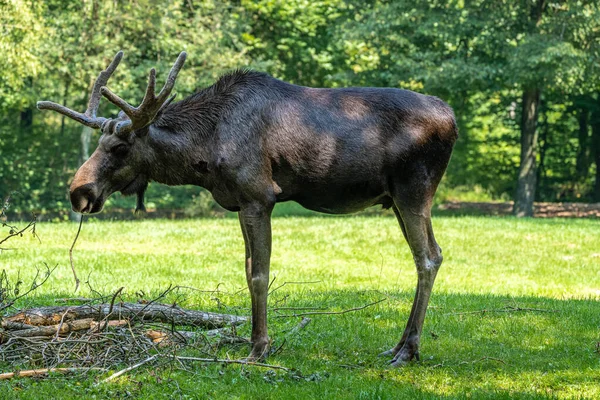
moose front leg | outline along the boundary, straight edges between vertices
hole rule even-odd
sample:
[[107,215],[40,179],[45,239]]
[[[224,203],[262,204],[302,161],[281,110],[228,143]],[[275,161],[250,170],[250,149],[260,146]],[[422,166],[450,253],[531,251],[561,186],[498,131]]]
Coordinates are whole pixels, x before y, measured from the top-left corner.
[[252,350],[248,358],[250,360],[259,360],[264,358],[268,355],[269,347],[269,341],[267,327],[267,301],[269,277],[271,246],[271,207],[253,204],[241,208],[239,215],[246,247],[246,272],[249,289],[251,294],[252,310],[252,332],[251,336]]

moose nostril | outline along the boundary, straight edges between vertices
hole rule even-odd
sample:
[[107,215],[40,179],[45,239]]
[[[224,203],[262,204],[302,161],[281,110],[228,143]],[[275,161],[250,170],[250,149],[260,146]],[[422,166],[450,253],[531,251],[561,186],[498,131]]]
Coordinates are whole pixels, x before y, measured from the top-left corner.
[[96,186],[92,184],[86,184],[71,190],[70,197],[72,208],[75,212],[83,213],[91,211],[92,207],[98,196]]

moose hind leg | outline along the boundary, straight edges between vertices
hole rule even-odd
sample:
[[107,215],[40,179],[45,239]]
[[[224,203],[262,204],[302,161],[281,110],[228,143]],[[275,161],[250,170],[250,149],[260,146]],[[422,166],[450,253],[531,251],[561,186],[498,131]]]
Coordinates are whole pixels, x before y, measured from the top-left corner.
[[[400,350],[403,346],[406,341],[409,330],[407,329],[402,336],[401,340],[397,345],[390,349],[381,353],[380,356],[395,356]],[[405,226],[400,213],[396,206],[393,206],[393,210],[400,226],[404,237],[408,244],[408,238]],[[412,306],[407,325],[411,325],[415,317],[415,311],[417,302],[415,300]],[[419,286],[417,286],[415,298],[419,298]],[[415,357],[419,357],[416,354]]]
[[435,241],[429,215],[421,215],[408,211],[401,212],[406,228],[409,242],[418,273],[418,279],[415,297],[410,316],[400,342],[392,351],[395,355],[390,362],[397,367],[414,358],[419,359],[419,348],[423,325],[427,308],[435,279],[442,262],[441,250]]
[[397,216],[404,232],[412,253],[418,275],[418,279],[415,297],[410,315],[404,332],[399,343],[385,354],[395,355],[390,364],[400,366],[414,358],[419,359],[419,348],[423,325],[427,308],[435,279],[442,262],[442,252],[435,239],[431,223],[431,206],[432,190],[415,190],[413,186],[411,190],[398,191],[394,198]]

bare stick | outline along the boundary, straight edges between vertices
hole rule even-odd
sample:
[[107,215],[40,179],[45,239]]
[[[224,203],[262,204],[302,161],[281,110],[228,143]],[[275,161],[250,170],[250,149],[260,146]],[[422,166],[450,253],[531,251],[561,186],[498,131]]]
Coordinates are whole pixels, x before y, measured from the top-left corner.
[[443,314],[446,316],[449,315],[461,315],[480,314],[490,313],[513,312],[541,312],[556,313],[560,310],[550,309],[526,308],[508,306],[501,309],[484,309],[475,311],[457,312]]
[[305,328],[311,321],[311,319],[306,317],[303,317],[300,323],[293,328],[287,335],[287,336],[291,336],[297,333],[301,330]]
[[105,379],[100,383],[105,383],[117,378],[118,377],[145,364],[154,360],[158,357],[158,355],[154,355],[134,365],[121,370]]
[[108,325],[108,321],[107,321],[111,316],[113,312],[114,304],[115,301],[117,297],[122,291],[124,288],[123,286],[116,291],[112,297],[109,309],[107,314],[104,319],[105,323],[103,327],[101,323],[98,326],[98,331],[104,330]]
[[4,380],[11,379],[15,377],[33,377],[53,372],[57,372],[64,373],[81,371],[98,370],[105,370],[102,368],[97,368],[91,367],[93,368],[51,368],[28,370],[20,371],[0,374],[0,380]]
[[324,307],[277,307],[270,309],[270,311],[275,312],[277,312],[281,310],[288,310],[286,311],[293,310],[326,310],[326,308]]
[[55,340],[58,340],[60,332],[61,332],[63,325],[65,316],[69,313],[70,309],[68,309],[62,314],[61,319],[56,331]]
[[80,220],[80,222],[77,233],[69,251],[69,255],[71,268],[73,273],[76,285],[75,290],[75,292],[79,289],[80,281],[76,273],[73,261],[73,255],[72,255],[74,247],[79,236],[84,219],[84,215],[82,213]]
[[387,300],[387,297],[360,307],[353,308],[345,310],[339,311],[312,312],[288,314],[284,315],[278,315],[271,318],[278,318],[295,317],[311,315],[336,315],[348,313],[350,312],[362,310]]
[[262,363],[243,360],[233,359],[202,358],[193,357],[176,356],[170,356],[173,358],[180,361],[192,361],[208,363],[213,363],[236,364],[267,368],[287,371],[291,371],[290,368],[274,365]]
[[490,360],[500,362],[498,363],[506,364],[506,362],[504,360],[497,358],[486,356],[479,359],[472,361],[472,364],[482,361]]
[[[274,292],[283,287],[289,284],[310,284],[319,283],[323,281],[318,280],[320,281],[287,281],[285,282],[268,293],[268,295],[270,295]],[[276,279],[273,279],[273,280],[269,286],[270,287],[274,281]]]
[[275,355],[275,354],[279,353],[285,344],[288,338],[296,334],[301,330],[305,328],[311,321],[311,319],[306,317],[303,317],[300,323],[299,323],[287,333],[283,341],[279,347],[273,351],[272,350],[271,355]]
[[58,303],[78,302],[90,302],[95,300],[96,299],[81,297],[72,297],[74,298],[69,298],[55,299],[54,301]]

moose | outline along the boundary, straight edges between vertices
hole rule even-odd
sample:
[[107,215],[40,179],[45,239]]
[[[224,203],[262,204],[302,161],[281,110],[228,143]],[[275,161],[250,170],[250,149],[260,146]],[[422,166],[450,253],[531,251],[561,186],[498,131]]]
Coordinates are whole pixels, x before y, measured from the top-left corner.
[[[49,101],[37,102],[38,109],[53,110],[82,124],[101,131],[98,147],[76,173],[70,187],[72,209],[79,213],[98,213],[111,193],[137,196],[137,209],[144,209],[144,194],[149,181],[170,185],[192,184],[208,189],[219,205],[238,214],[245,245],[245,267],[252,307],[251,351],[248,360],[265,359],[270,349],[267,327],[267,302],[271,248],[271,212],[277,202],[294,201],[308,209],[331,214],[351,213],[376,205],[392,209],[412,253],[418,274],[416,293],[406,327],[398,344],[381,354],[390,357],[392,366],[400,366],[419,357],[420,337],[433,284],[442,262],[442,252],[434,237],[431,221],[432,198],[449,162],[458,132],[453,110],[438,98],[402,89],[357,87],[333,89],[303,87],[281,81],[266,74],[247,70],[238,70],[222,76],[216,83],[178,102],[172,102],[171,92],[186,58],[185,51],[179,55],[162,89],[156,94],[156,71],[151,68],[144,98],[138,107],[133,107],[105,86],[123,57],[120,51],[106,69],[100,73],[92,88],[87,109],[83,114]],[[96,115],[102,95],[121,110],[116,118],[104,118]]]

